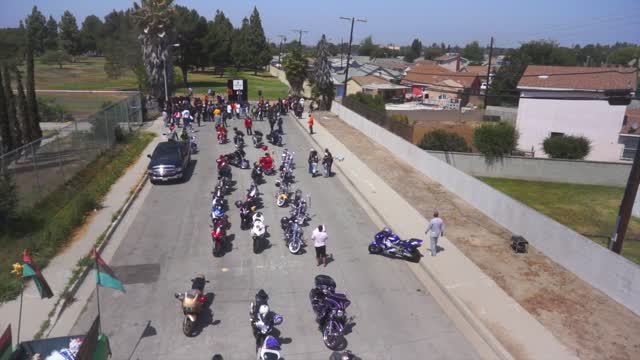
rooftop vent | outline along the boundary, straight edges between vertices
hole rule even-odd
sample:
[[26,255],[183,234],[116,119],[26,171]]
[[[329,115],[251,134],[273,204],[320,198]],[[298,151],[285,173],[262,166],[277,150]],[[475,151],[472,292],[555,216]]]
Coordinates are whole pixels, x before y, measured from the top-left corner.
[[548,79],[549,77],[549,75],[538,75],[538,78],[541,79]]

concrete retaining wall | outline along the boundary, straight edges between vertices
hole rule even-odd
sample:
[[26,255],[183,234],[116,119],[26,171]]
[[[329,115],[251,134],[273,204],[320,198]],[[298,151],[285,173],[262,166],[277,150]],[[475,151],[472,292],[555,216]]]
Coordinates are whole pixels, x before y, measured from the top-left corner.
[[485,115],[500,116],[502,121],[507,121],[515,125],[517,117],[517,113],[518,109],[517,107],[513,108],[509,107],[491,106],[487,106],[485,111]]
[[432,178],[507,229],[516,234],[523,235],[533,245],[554,261],[571,271],[582,279],[639,315],[640,315],[640,266],[608,250],[568,228],[498,191],[488,185],[444,162],[334,101],[331,111],[346,122],[386,148],[400,158],[413,165],[424,174]]
[[505,157],[492,163],[487,162],[484,156],[479,154],[433,151],[426,151],[431,155],[468,174],[474,176],[496,177],[527,180],[581,184],[625,187],[631,168],[631,164],[623,163],[614,163],[583,161],[576,161],[518,157]]

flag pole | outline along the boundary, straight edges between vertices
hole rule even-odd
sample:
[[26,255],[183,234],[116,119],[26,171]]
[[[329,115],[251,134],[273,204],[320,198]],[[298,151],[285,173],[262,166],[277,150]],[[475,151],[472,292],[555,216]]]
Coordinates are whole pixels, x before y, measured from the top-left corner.
[[21,293],[20,297],[19,316],[18,322],[17,337],[17,344],[20,344],[20,339],[21,323],[23,304],[24,284],[24,278],[21,278]]
[[[99,319],[101,319],[100,300],[99,291],[100,283],[100,279],[98,266],[97,253],[95,247],[94,248],[94,252],[95,256],[94,257],[96,276],[97,281],[96,282],[96,293],[97,305],[98,315]],[[101,325],[101,320],[98,321],[99,329],[99,333],[102,334]]]

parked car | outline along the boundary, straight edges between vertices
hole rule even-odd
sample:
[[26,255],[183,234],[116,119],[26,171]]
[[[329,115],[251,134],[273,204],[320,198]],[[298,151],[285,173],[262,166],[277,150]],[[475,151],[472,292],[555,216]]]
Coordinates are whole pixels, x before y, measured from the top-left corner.
[[148,166],[148,172],[151,183],[154,184],[161,182],[165,182],[173,180],[184,181],[186,177],[186,172],[190,163],[191,157],[190,147],[187,143],[175,141],[166,141],[158,144],[152,154],[147,155],[151,160]]

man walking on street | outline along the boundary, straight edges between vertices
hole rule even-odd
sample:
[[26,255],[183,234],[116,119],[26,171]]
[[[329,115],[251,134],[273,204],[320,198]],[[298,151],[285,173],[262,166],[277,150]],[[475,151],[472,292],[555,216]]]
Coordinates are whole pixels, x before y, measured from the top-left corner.
[[430,232],[431,256],[436,256],[437,252],[437,243],[438,239],[444,232],[444,224],[443,220],[439,216],[438,211],[435,211],[432,220],[430,221],[425,233],[426,234]]
[[319,225],[312,233],[311,239],[314,241],[315,253],[316,251],[317,266],[320,266],[321,262],[325,268],[327,264],[326,247],[326,243],[328,239],[328,234],[326,233],[326,229],[325,225]]
[[270,127],[270,128],[271,131],[269,132],[273,133],[275,124],[276,124],[276,120],[272,117],[269,117],[268,120]]
[[246,130],[246,134],[248,135],[252,135],[252,121],[250,117],[248,116],[246,116],[244,122],[244,123]]
[[325,173],[324,177],[330,177],[332,173],[331,170],[333,160],[333,156],[332,155],[328,149],[325,149],[325,152],[323,158],[322,163],[324,167]]
[[309,114],[308,124],[309,128],[309,132],[310,134],[314,134],[313,129],[314,122],[314,118],[313,115]]

